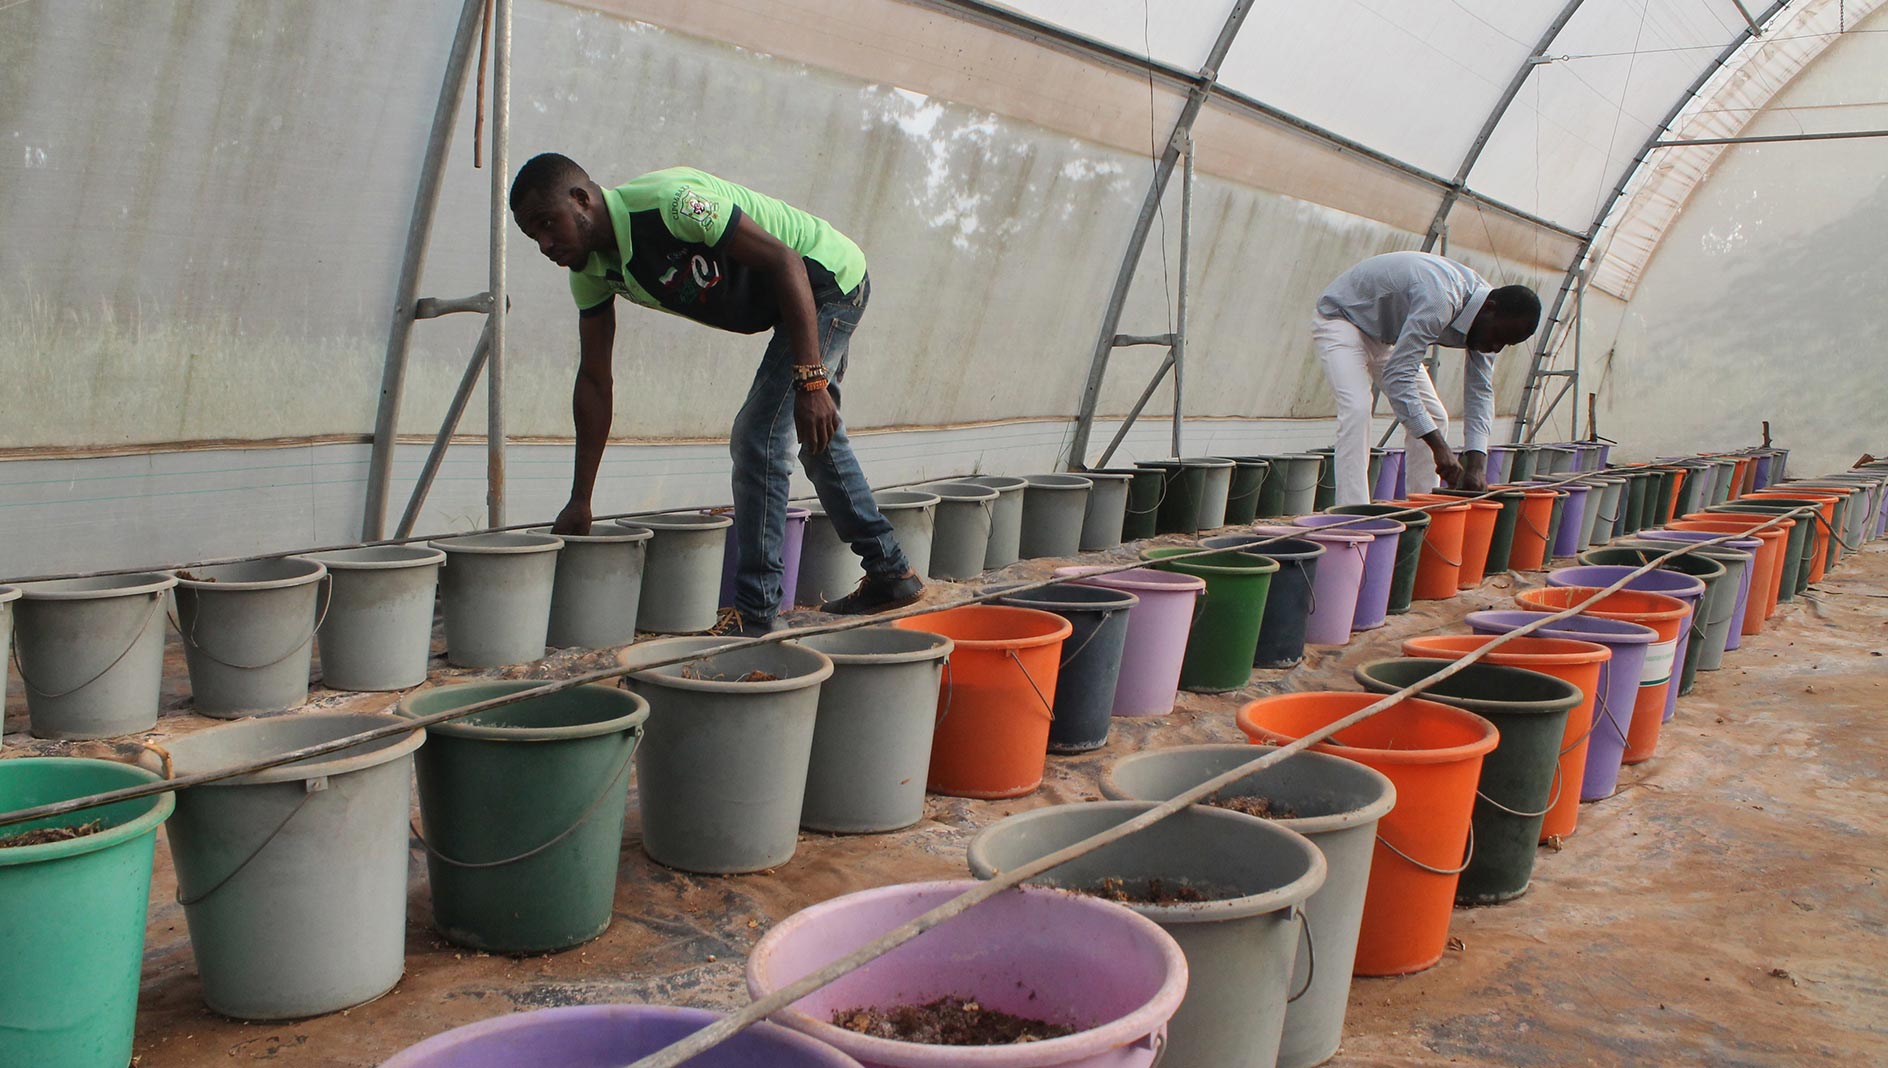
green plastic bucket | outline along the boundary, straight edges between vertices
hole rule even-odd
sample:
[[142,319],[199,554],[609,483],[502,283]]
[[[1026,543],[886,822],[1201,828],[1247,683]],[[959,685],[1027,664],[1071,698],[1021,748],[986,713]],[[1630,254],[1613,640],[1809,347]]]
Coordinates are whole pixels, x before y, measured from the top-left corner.
[[1178,459],[1138,462],[1135,467],[1161,471],[1163,481],[1163,494],[1156,515],[1156,533],[1193,533],[1198,530],[1202,500],[1205,496],[1208,469],[1204,466]]
[[1242,526],[1251,524],[1257,515],[1260,498],[1271,471],[1271,461],[1259,456],[1230,456],[1236,465],[1229,492],[1223,526]]
[[1280,566],[1275,560],[1232,550],[1177,560],[1167,558],[1199,551],[1188,546],[1145,549],[1141,555],[1154,568],[1202,578],[1208,583],[1188,636],[1180,677],[1180,688],[1197,692],[1225,692],[1245,686],[1250,679],[1262,620],[1272,578]]
[[[427,743],[415,757],[435,927],[448,941],[492,953],[541,953],[571,947],[601,935],[611,922],[632,758],[650,711],[643,697],[614,686],[590,685],[530,699],[427,728]],[[406,695],[397,712],[406,719],[426,716],[543,685],[521,680],[443,686]]]
[[1413,511],[1405,505],[1364,504],[1334,506],[1327,510],[1327,514],[1389,517],[1404,524],[1405,528],[1399,538],[1387,610],[1388,614],[1402,614],[1410,611],[1415,580],[1427,527],[1431,519],[1426,512]]
[[[0,1025],[0,1065],[39,1068],[121,1068],[130,1063],[156,831],[173,810],[173,794],[164,794],[0,828],[0,839],[47,827],[77,827],[99,819],[104,829],[76,839],[0,849]],[[0,759],[0,811],[9,811],[157,781],[159,776],[136,766],[101,760],[57,758]]]
[[1135,467],[1129,484],[1128,497],[1123,523],[1122,540],[1131,542],[1156,535],[1156,518],[1166,490],[1164,473],[1159,468]]

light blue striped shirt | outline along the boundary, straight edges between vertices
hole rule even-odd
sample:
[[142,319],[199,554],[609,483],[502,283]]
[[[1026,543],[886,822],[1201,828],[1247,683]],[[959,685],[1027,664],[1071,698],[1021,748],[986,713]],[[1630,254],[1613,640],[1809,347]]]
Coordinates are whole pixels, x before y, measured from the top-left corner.
[[[1336,279],[1320,297],[1316,310],[1322,318],[1345,318],[1366,335],[1393,348],[1378,384],[1404,427],[1419,437],[1437,429],[1420,399],[1416,385],[1428,346],[1466,349],[1467,332],[1493,288],[1474,271],[1461,263],[1428,253],[1401,250],[1363,260]],[[1465,451],[1486,452],[1494,415],[1493,353],[1466,352],[1463,415]]]

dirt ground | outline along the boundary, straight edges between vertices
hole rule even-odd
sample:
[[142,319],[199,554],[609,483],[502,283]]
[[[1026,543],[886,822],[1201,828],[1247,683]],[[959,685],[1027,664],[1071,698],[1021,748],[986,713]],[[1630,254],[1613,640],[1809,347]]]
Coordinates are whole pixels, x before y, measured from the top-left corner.
[[[1883,1064],[1888,1044],[1888,894],[1882,890],[1888,759],[1888,547],[1875,547],[1838,570],[1728,657],[1723,671],[1702,674],[1650,763],[1627,769],[1615,798],[1582,807],[1580,829],[1559,852],[1542,850],[1531,891],[1512,904],[1455,912],[1456,945],[1436,968],[1414,976],[1355,982],[1345,1044],[1334,1067],[1460,1064],[1491,1067],[1647,1064],[1737,1066]],[[600,939],[561,954],[515,959],[456,949],[433,936],[421,849],[412,847],[406,977],[387,996],[345,1012],[291,1023],[248,1024],[219,1017],[204,1009],[167,848],[158,848],[137,1032],[137,1068],[197,1068],[263,1062],[288,1068],[370,1066],[430,1034],[495,1015],[564,1004],[643,1001],[726,1009],[743,1002],[742,960],[770,925],[801,908],[844,892],[897,882],[966,876],[963,849],[976,830],[1024,808],[1099,798],[1097,774],[1112,759],[1146,747],[1241,739],[1232,714],[1250,696],[1283,690],[1356,689],[1349,672],[1414,635],[1455,630],[1466,611],[1510,604],[1514,586],[1539,580],[1504,576],[1446,602],[1430,602],[1341,648],[1320,648],[1292,672],[1258,672],[1246,691],[1218,696],[1185,695],[1171,717],[1118,723],[1106,749],[1076,758],[1051,757],[1045,784],[1032,796],[994,803],[931,796],[923,822],[892,835],[840,837],[804,832],[794,860],[769,874],[701,877],[657,867],[640,851],[633,789],[613,925]],[[6,756],[40,753],[137,757],[135,746],[30,740],[17,676],[6,718]],[[183,667],[173,641],[163,719],[154,742],[212,724],[190,712]],[[393,697],[315,689],[310,707],[376,710]],[[529,675],[563,675],[594,659],[565,655],[527,669]],[[1007,570],[1001,578],[1046,576],[1050,563],[1034,562]],[[435,679],[464,675],[436,661]],[[955,588],[941,583],[929,597],[948,600]]]

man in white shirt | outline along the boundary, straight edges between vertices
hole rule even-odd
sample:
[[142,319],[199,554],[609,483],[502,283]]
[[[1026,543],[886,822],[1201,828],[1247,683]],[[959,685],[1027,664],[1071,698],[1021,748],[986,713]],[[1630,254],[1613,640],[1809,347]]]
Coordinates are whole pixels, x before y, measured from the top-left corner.
[[[1339,276],[1319,298],[1313,325],[1314,342],[1337,401],[1336,500],[1339,504],[1369,503],[1372,488],[1367,481],[1373,383],[1379,387],[1406,431],[1406,484],[1410,493],[1433,491],[1439,480],[1454,488],[1486,489],[1485,461],[1494,412],[1493,363],[1496,352],[1532,337],[1541,317],[1541,304],[1535,292],[1519,284],[1494,288],[1464,264],[1431,254],[1405,250],[1371,257]],[[1459,460],[1445,440],[1449,417],[1422,362],[1430,345],[1465,349],[1464,448]],[[1433,470],[1419,459],[1418,443],[1426,444],[1433,456]]]

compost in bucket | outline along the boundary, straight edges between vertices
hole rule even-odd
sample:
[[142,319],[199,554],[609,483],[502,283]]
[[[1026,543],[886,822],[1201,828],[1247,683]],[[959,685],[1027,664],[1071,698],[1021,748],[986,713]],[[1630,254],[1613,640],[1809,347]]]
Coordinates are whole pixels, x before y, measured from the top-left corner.
[[932,1045],[985,1046],[1027,1043],[1073,1035],[1075,1027],[985,1008],[972,998],[945,997],[920,1005],[900,1005],[887,1008],[861,1007],[834,1011],[831,1022],[859,1034],[899,1041]]

